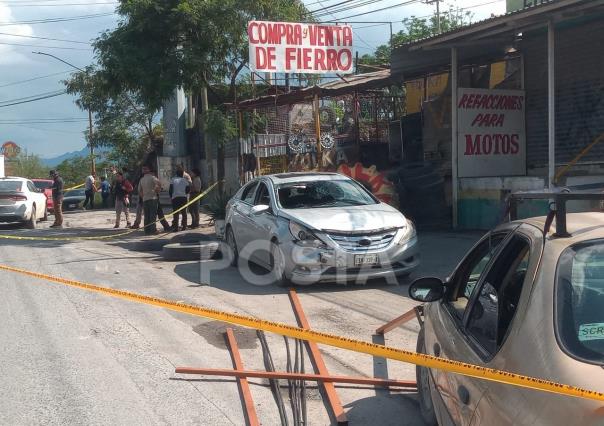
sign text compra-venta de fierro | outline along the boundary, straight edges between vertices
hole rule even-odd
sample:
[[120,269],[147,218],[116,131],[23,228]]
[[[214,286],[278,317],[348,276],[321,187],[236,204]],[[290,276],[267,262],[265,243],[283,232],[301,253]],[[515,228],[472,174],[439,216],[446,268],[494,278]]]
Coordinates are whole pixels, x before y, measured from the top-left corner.
[[352,27],[347,25],[328,25],[279,22],[250,21],[248,25],[250,64],[252,71],[265,72],[310,73],[318,74],[325,73],[352,73],[354,68],[353,53],[353,34]]

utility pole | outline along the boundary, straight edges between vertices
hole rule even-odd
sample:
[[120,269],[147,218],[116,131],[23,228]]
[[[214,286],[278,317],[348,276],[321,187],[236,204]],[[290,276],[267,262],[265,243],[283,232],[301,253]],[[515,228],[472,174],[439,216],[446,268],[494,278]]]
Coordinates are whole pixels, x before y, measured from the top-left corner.
[[436,7],[437,27],[437,31],[440,35],[441,31],[441,26],[440,7],[440,1],[443,1],[441,0],[426,0],[425,3],[428,4],[432,4],[436,3]]
[[[89,128],[89,139],[91,162],[91,174],[95,173],[95,161],[94,157],[93,136],[92,115],[92,111],[88,108]],[[51,57],[65,64],[70,66],[75,69],[87,74],[87,71],[84,70],[56,56],[51,54],[37,51],[39,52],[32,52],[32,53]]]

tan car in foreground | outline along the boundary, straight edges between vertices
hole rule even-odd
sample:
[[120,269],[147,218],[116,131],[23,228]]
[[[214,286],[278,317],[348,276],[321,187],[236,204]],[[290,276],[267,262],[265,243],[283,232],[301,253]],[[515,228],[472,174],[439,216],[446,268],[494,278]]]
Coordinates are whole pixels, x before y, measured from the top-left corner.
[[[600,392],[604,391],[604,213],[578,213],[559,216],[557,231],[547,230],[545,218],[526,219],[501,225],[480,240],[445,281],[435,278],[421,278],[411,285],[409,292],[413,299],[424,302],[424,321],[417,343],[418,352],[554,381]],[[604,426],[604,404],[591,400],[569,397],[482,380],[422,367],[417,367],[417,378],[422,415],[428,424],[451,425],[561,425]]]

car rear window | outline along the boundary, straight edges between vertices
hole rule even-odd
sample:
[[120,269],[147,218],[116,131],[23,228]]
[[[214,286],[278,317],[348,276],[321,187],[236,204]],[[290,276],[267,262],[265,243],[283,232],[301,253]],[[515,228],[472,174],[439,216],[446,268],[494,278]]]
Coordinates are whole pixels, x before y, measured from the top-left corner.
[[33,182],[36,187],[36,188],[44,190],[52,187],[53,183],[52,181],[33,181]]
[[0,191],[21,191],[22,186],[22,182],[20,181],[0,181]]
[[556,298],[557,328],[559,340],[564,349],[571,355],[586,362],[604,364],[604,240],[594,240],[569,247],[562,254],[558,265]]

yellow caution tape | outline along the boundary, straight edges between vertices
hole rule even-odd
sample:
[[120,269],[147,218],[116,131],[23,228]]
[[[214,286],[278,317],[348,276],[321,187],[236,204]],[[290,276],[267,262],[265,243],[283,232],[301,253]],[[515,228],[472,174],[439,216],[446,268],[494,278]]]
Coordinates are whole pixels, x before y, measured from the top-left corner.
[[83,183],[66,189],[64,189],[64,192],[72,190],[77,189],[85,185],[85,183]]
[[[132,229],[124,232],[98,236],[53,237],[33,236],[0,235],[0,239],[13,239],[18,240],[41,241],[60,241],[93,240],[102,240],[115,238],[125,236],[144,229],[144,227],[139,229]],[[219,182],[216,182],[200,194],[181,207],[169,213],[164,215],[164,217],[170,217],[185,209],[205,196],[213,189],[217,186]],[[155,222],[146,226],[151,226],[160,222],[162,220],[158,220]]]
[[8,266],[0,265],[0,270],[8,271],[22,274],[77,288],[99,293],[116,298],[159,307],[200,317],[207,318],[299,339],[310,341],[366,354],[410,363],[421,366],[505,384],[563,395],[600,401],[604,401],[604,393],[584,389],[550,381],[450,360],[348,338],[326,333],[303,329],[285,324],[260,319],[172,301],[120,290],[108,288],[21,269]]

